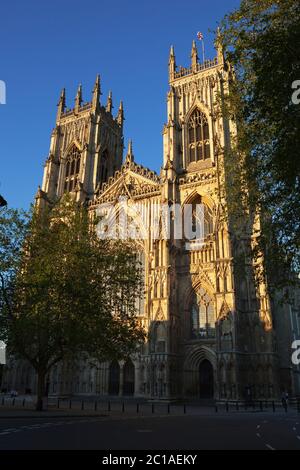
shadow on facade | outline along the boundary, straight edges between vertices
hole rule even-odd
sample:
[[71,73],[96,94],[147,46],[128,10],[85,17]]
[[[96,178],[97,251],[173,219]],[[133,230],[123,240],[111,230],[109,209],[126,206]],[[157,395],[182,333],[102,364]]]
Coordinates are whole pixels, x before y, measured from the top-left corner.
[[217,342],[219,399],[267,399],[276,398],[280,395],[279,382],[279,367],[276,349],[274,325],[274,312],[271,307],[267,281],[264,270],[265,264],[262,253],[255,249],[261,226],[256,207],[252,207],[250,202],[245,203],[245,188],[241,188],[243,179],[236,161],[236,156],[228,151],[224,160],[226,201],[228,210],[228,237],[230,266],[232,282],[232,302],[230,308],[226,308],[217,316]]

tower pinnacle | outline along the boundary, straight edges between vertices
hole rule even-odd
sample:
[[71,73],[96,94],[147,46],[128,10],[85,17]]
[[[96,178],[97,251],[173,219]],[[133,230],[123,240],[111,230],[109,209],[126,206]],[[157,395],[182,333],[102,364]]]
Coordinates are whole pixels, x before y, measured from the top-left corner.
[[194,39],[192,43],[191,58],[191,64],[193,69],[196,68],[196,67],[198,63],[198,54],[197,47]]
[[111,113],[113,108],[112,99],[112,93],[110,90],[108,96],[107,100],[106,111],[110,113]]
[[170,49],[169,62],[169,78],[172,79],[176,70],[176,62],[174,49],[173,44]]
[[126,157],[126,161],[130,161],[130,162],[134,160],[133,150],[132,145],[132,139],[129,139],[128,146],[127,154]]
[[222,43],[222,39],[221,32],[220,28],[218,26],[216,36],[215,45],[217,52],[218,65],[219,64],[223,64],[224,62],[224,51]]
[[60,97],[58,104],[57,117],[56,121],[58,122],[65,109],[66,102],[65,89],[64,87],[61,92]]
[[75,112],[78,112],[83,100],[82,99],[82,85],[80,84],[78,88],[77,93],[75,99]]
[[101,89],[100,86],[100,76],[101,75],[97,74],[93,90],[92,99],[92,104],[94,109],[96,109],[100,102]]
[[123,103],[121,100],[120,103],[117,117],[116,119],[118,124],[122,127],[123,126],[124,118],[124,114]]

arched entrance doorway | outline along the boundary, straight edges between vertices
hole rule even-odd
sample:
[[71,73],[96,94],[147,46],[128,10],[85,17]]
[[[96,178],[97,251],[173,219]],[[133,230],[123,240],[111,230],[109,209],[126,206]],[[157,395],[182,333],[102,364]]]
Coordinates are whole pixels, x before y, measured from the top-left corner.
[[200,398],[203,399],[213,398],[214,394],[214,374],[212,364],[206,359],[200,363],[199,370],[199,380]]
[[109,369],[109,382],[108,393],[111,395],[117,395],[119,394],[120,384],[120,367],[118,361],[114,361],[110,364]]
[[134,395],[135,375],[135,369],[134,365],[131,360],[129,360],[124,364],[123,373],[123,378],[124,376],[123,383],[123,394],[128,396],[133,395]]

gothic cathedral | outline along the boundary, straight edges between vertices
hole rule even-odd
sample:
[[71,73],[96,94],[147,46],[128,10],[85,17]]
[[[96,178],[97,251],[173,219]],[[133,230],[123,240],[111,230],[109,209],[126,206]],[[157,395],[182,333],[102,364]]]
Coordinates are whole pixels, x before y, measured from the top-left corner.
[[[163,130],[163,149],[164,159],[160,175],[135,162],[131,141],[123,162],[123,129],[124,113],[121,101],[116,117],[112,113],[112,97],[110,92],[105,106],[100,103],[100,80],[97,76],[90,103],[83,103],[81,85],[77,92],[74,109],[67,109],[63,89],[58,105],[56,124],[51,136],[50,152],[45,165],[43,183],[36,196],[38,204],[47,204],[69,191],[93,211],[102,203],[118,204],[120,196],[125,195],[131,201],[147,207],[155,203],[203,205],[205,209],[205,242],[188,248],[184,240],[145,237],[141,246],[145,280],[145,296],[139,304],[139,315],[148,332],[148,340],[137,355],[126,361],[104,363],[93,369],[89,364],[62,364],[52,369],[49,394],[74,394],[125,395],[161,400],[192,399],[244,399],[247,395],[259,399],[277,398],[282,390],[294,391],[294,380],[289,357],[290,337],[286,310],[270,301],[266,281],[255,281],[254,260],[249,259],[247,248],[254,242],[254,225],[260,222],[255,220],[238,240],[230,224],[230,217],[224,217],[229,186],[222,183],[228,178],[224,156],[236,131],[234,122],[220,113],[220,101],[228,91],[231,70],[225,61],[221,50],[217,45],[217,58],[200,63],[194,41],[191,53],[191,65],[187,68],[177,67],[173,46],[169,58],[169,89],[167,97],[167,121]],[[34,379],[27,365],[24,373],[20,372],[15,389],[35,389]],[[244,254],[245,266],[242,270],[236,268],[236,260]],[[8,371],[6,381],[12,383],[13,379]]]

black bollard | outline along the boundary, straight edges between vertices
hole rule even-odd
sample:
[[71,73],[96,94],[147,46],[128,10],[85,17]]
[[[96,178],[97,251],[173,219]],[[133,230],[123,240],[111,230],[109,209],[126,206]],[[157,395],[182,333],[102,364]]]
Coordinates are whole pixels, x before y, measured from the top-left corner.
[[123,401],[122,406],[122,411],[124,414],[125,410],[125,404]]
[[136,412],[139,413],[139,403],[137,403],[136,408]]
[[94,411],[97,411],[98,404],[96,400],[94,406]]
[[154,404],[152,404],[152,413],[153,415],[155,411]]
[[183,409],[185,415],[187,411],[186,407],[186,404],[184,404],[184,408]]

